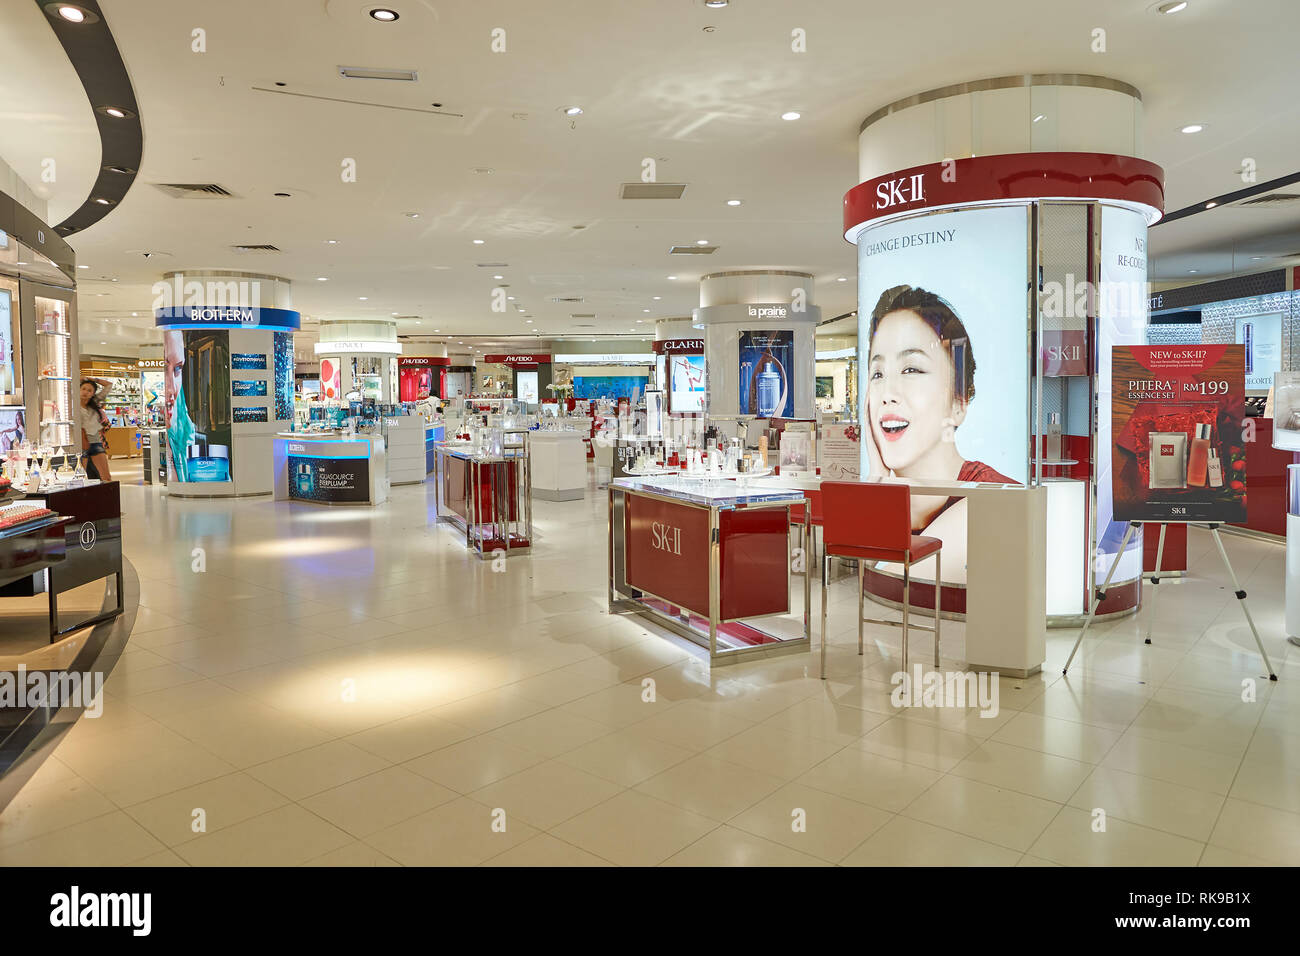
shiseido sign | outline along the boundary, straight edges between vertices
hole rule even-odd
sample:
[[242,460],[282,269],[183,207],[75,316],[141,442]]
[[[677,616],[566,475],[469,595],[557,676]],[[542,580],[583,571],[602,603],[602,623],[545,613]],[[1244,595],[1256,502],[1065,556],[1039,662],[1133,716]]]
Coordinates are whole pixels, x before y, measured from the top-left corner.
[[660,354],[703,354],[705,350],[704,338],[692,338],[690,339],[658,340],[653,343],[654,352]]
[[553,358],[548,354],[489,354],[484,356],[483,362],[490,364],[498,364],[516,367],[521,366],[531,366],[550,363]]

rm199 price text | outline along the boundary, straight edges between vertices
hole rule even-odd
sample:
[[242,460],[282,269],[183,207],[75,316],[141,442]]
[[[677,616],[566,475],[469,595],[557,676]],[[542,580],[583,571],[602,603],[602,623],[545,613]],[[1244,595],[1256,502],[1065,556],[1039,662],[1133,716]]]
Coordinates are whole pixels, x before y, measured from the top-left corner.
[[1229,390],[1229,383],[1225,380],[1205,382],[1184,382],[1183,387],[1184,394],[1211,395],[1226,395]]

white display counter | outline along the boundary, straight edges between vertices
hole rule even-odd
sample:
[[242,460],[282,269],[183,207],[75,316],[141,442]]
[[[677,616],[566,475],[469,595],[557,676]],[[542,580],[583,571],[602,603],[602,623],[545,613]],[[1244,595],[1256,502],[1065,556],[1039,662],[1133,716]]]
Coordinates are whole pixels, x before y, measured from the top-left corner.
[[532,464],[532,493],[534,497],[557,501],[582,499],[585,494],[587,474],[585,445],[582,434],[576,431],[534,431],[529,434]]
[[273,441],[274,500],[294,500],[325,504],[375,505],[385,502],[389,495],[389,478],[384,438],[376,435],[304,435],[280,432]]
[[426,435],[426,421],[418,415],[386,418],[388,471],[389,482],[393,485],[398,485],[422,482],[427,476],[425,439]]
[[[915,493],[967,499],[967,553],[972,556],[966,567],[965,661],[972,669],[998,671],[1008,676],[1025,677],[1040,671],[1045,659],[1047,612],[1047,512],[1048,488],[987,483],[889,479],[865,479],[909,484]],[[821,486],[818,478],[773,477],[749,479],[744,483],[751,489],[795,488],[814,491]],[[913,581],[923,581],[932,572],[922,564],[913,575]]]

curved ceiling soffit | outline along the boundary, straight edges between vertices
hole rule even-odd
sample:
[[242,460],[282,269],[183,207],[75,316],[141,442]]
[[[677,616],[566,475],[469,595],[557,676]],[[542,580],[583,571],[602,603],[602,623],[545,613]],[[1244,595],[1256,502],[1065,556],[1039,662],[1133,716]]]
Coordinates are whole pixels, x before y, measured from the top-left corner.
[[[82,204],[53,228],[59,236],[66,238],[99,222],[119,204],[136,180],[143,152],[143,133],[135,94],[122,57],[97,0],[34,0],[43,12],[78,76],[95,116],[101,147],[100,169],[92,189]],[[59,14],[58,9],[67,6],[78,8],[85,14],[82,22],[71,22]],[[122,114],[114,116],[110,109]]]

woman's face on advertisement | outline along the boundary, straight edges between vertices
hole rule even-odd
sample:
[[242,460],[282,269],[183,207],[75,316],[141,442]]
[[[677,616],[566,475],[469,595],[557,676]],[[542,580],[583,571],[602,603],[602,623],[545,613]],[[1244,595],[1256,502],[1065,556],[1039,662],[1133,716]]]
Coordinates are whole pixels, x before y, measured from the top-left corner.
[[166,331],[164,335],[164,356],[165,360],[164,381],[164,389],[166,420],[169,426],[174,423],[175,407],[181,386],[181,377],[184,366],[185,357],[182,333],[178,331]]
[[868,411],[873,435],[885,466],[900,474],[943,442],[953,441],[952,430],[965,418],[965,404],[957,400],[954,393],[954,369],[950,351],[945,347],[931,327],[913,311],[896,311],[882,317],[872,338],[868,382]]

